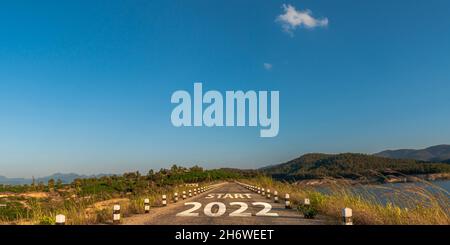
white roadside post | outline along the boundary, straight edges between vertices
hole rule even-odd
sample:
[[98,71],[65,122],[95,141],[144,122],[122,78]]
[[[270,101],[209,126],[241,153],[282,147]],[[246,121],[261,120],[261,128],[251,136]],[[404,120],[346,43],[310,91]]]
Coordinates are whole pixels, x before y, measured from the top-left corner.
[[189,197],[192,197],[192,190],[189,190]]
[[65,215],[61,214],[57,214],[59,215],[56,215],[56,220],[55,224],[58,225],[65,225]]
[[305,206],[309,206],[310,204],[310,199],[309,198],[305,198],[304,200],[304,204]]
[[349,208],[346,208],[342,209],[342,219],[343,225],[353,225],[352,211],[353,210]]
[[198,189],[194,188],[194,192],[193,193],[195,197],[197,194],[197,190]]
[[144,209],[145,213],[149,213],[150,211],[150,202],[148,198],[145,198],[144,201]]
[[260,194],[261,192],[261,187],[258,187],[258,192],[256,193]]
[[271,194],[270,189],[267,189],[267,199],[270,199],[271,198]]
[[286,209],[290,209],[291,207],[290,202],[290,198],[289,194],[285,194],[285,207]]
[[164,195],[162,195],[162,204],[163,206],[167,206],[167,197],[164,193]]
[[186,198],[186,191],[183,191],[183,194],[182,197],[184,201]]
[[265,189],[263,188],[260,190],[262,191],[261,195],[264,196],[265,196]]
[[113,224],[119,224],[120,222],[120,206],[119,204],[115,204],[113,207]]
[[178,200],[178,194],[176,191],[174,194],[174,202],[176,203]]
[[277,203],[279,202],[278,197],[278,192],[276,191],[274,191],[274,202]]

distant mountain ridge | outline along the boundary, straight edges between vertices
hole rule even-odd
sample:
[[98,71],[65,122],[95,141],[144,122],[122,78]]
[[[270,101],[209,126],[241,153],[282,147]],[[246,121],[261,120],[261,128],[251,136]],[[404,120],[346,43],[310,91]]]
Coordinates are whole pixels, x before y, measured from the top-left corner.
[[[38,178],[35,179],[35,183],[42,182],[46,184],[47,184],[48,180],[52,179],[56,180],[61,179],[62,182],[66,184],[70,183],[75,179],[79,178],[80,179],[86,178],[95,177],[109,176],[109,174],[87,175],[81,175],[74,173],[56,173],[49,176],[42,177]],[[9,178],[4,176],[0,176],[0,184],[16,185],[31,184],[33,179],[29,178]]]
[[[387,174],[393,171],[400,172],[404,174],[450,173],[450,145],[437,145],[423,149],[417,150],[411,149],[387,150],[371,155],[352,153],[331,154],[313,153],[306,154],[287,162],[259,168],[258,171],[267,174],[271,175],[276,178],[302,179],[306,179],[328,177],[337,177],[356,178],[374,171]],[[110,174],[87,175],[81,175],[73,173],[56,173],[49,176],[34,179],[36,183],[41,182],[47,183],[50,178],[56,180],[61,179],[63,183],[71,183],[74,179],[95,177],[110,176]],[[8,184],[12,185],[31,184],[32,178],[8,178],[0,175],[0,184]],[[243,172],[247,174],[252,174],[254,170],[247,170]],[[242,171],[237,169],[234,171]]]
[[450,145],[439,145],[428,147],[429,148],[414,150],[416,149],[407,149],[389,150],[383,151],[373,155],[376,156],[397,159],[411,159],[423,161],[434,162],[443,162],[450,163]]
[[328,177],[357,179],[363,176],[380,175],[388,175],[401,173],[410,175],[419,174],[442,173],[450,173],[450,165],[445,163],[429,163],[421,161],[408,159],[395,159],[363,154],[353,153],[330,154],[314,153],[310,153],[284,163],[270,166],[258,169],[263,173],[270,175],[275,178],[280,179],[288,179],[292,180],[303,179],[318,179]]

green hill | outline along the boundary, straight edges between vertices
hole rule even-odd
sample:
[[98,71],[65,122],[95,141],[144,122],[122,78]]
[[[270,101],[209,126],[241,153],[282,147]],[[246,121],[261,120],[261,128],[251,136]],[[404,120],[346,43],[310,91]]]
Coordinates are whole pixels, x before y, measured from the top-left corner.
[[322,154],[314,153],[312,154],[306,154],[300,157],[285,163],[271,166],[259,169],[264,173],[279,179],[311,179],[329,177],[342,178],[340,177],[355,179],[364,176],[373,176],[377,174],[389,175],[396,175],[400,173],[409,175],[416,174],[424,174],[450,172],[450,165],[445,163],[428,163],[415,160],[401,159],[394,159],[362,154],[349,153],[337,154]]

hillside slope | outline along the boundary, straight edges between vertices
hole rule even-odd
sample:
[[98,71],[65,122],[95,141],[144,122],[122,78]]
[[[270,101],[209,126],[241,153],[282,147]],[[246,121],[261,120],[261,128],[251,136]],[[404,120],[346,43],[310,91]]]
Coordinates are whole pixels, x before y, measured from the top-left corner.
[[414,160],[397,159],[393,159],[368,155],[351,153],[337,154],[338,155],[313,153],[314,154],[307,154],[282,164],[271,166],[260,169],[263,173],[271,175],[276,178],[289,179],[307,179],[329,177],[334,177],[338,178],[342,177],[355,179],[364,176],[380,174],[396,174],[400,173],[405,174],[426,174],[433,173],[450,172],[450,165],[443,163],[426,163]]
[[411,149],[388,150],[373,154],[376,156],[391,158],[398,159],[411,159],[423,161],[438,162],[450,162],[450,145],[438,145],[430,147],[425,149],[421,149],[417,150]]

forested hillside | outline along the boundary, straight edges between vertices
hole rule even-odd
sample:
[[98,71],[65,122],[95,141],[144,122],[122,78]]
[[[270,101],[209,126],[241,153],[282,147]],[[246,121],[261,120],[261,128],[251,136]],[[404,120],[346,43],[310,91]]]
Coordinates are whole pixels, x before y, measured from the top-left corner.
[[359,177],[380,174],[397,174],[397,172],[404,174],[426,174],[433,173],[450,172],[450,165],[445,163],[429,163],[413,160],[397,159],[393,159],[362,154],[346,153],[333,155],[331,154],[316,154],[306,154],[298,158],[282,164],[267,167],[260,170],[264,173],[271,175],[276,178],[291,179],[307,179],[329,177],[334,177],[339,178],[341,177],[354,179]]

